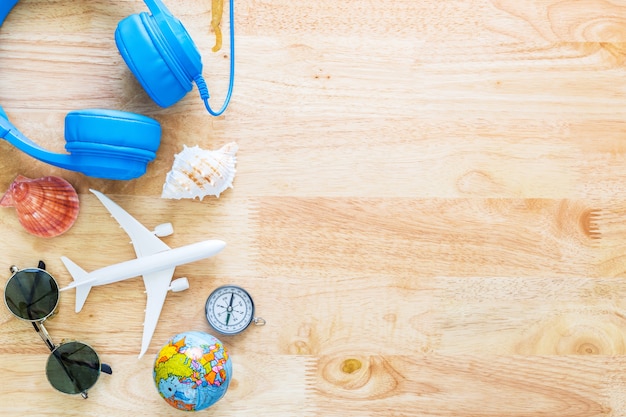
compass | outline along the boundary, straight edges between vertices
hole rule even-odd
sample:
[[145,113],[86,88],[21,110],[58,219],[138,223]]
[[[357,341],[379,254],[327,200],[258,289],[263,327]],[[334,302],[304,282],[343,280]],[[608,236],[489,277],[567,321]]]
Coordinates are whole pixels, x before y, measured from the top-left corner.
[[265,325],[265,319],[254,317],[254,304],[252,299],[248,292],[242,288],[234,285],[227,285],[219,287],[212,292],[207,299],[205,307],[206,318],[211,326],[217,331],[226,335],[234,335],[243,331],[253,322],[257,325]]

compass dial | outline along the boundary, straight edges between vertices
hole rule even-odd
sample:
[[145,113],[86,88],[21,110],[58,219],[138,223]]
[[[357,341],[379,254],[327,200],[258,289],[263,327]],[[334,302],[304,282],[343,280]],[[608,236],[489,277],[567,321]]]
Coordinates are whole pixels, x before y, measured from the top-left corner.
[[254,305],[251,297],[244,289],[233,285],[223,286],[218,288],[210,294],[207,300],[205,308],[206,316],[209,323],[214,329],[223,334],[230,335],[236,334],[246,329],[253,319],[254,309]]

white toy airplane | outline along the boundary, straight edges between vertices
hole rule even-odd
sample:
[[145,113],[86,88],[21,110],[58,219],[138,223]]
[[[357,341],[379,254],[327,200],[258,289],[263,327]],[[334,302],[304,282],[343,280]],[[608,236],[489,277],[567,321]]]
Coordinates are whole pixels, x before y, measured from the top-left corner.
[[172,225],[168,223],[162,224],[151,232],[123,209],[103,194],[95,190],[91,190],[131,238],[137,258],[93,271],[88,273],[65,256],[60,258],[74,279],[73,283],[59,291],[76,288],[76,313],[80,312],[92,287],[112,283],[142,275],[147,295],[147,303],[140,358],[144,355],[148,348],[155,329],[168,291],[178,292],[189,288],[188,278],[181,278],[171,281],[176,266],[192,262],[215,255],[225,247],[225,242],[218,240],[208,240],[177,248],[171,249],[158,238],[173,233]]

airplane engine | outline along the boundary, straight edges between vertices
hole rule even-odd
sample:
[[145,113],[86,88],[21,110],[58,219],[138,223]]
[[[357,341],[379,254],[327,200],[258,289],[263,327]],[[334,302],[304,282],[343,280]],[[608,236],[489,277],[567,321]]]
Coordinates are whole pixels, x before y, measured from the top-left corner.
[[156,236],[161,237],[170,236],[173,232],[173,227],[171,223],[164,223],[156,226],[153,232]]
[[173,292],[178,292],[186,290],[190,287],[188,279],[185,277],[184,277],[173,280],[171,283],[169,290]]

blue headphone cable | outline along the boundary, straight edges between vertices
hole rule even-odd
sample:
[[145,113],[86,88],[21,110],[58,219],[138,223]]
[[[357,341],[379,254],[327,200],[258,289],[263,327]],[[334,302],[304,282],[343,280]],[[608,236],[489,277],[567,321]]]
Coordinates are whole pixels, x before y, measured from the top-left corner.
[[214,111],[211,107],[209,103],[210,94],[209,93],[208,88],[202,74],[200,74],[194,78],[194,82],[196,83],[198,90],[208,112],[213,116],[219,116],[225,111],[229,104],[232,94],[234,82],[235,64],[235,49],[234,44],[235,40],[234,31],[234,0],[229,0],[229,7],[230,31],[230,52],[231,56],[229,74],[229,85],[226,97],[222,108],[218,111]]

